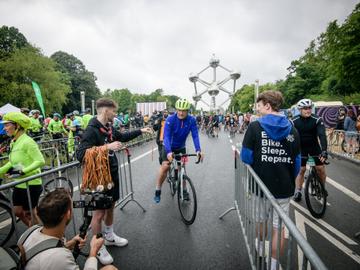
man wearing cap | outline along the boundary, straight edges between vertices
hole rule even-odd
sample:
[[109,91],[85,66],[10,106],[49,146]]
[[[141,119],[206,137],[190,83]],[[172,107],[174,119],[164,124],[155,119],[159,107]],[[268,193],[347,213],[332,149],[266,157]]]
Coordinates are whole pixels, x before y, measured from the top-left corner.
[[56,113],[54,113],[53,118],[50,122],[47,129],[52,136],[53,139],[59,139],[63,137],[63,134],[67,134],[67,132],[64,127],[63,123],[60,120],[61,117],[60,114]]
[[[26,134],[26,130],[30,127],[31,123],[29,117],[19,112],[8,112],[3,118],[4,128],[8,136],[12,138],[10,148],[9,161],[4,166],[0,167],[0,176],[16,174],[21,176],[15,179],[17,180],[37,174],[41,172],[41,168],[45,163],[45,161],[36,142]],[[26,184],[22,183],[15,186],[12,197],[13,201],[15,215],[23,221],[25,225],[30,226],[32,225],[30,210],[27,193]],[[39,197],[42,191],[42,178],[37,178],[28,182],[31,200],[31,208],[34,209],[37,205]]]
[[40,114],[39,110],[33,110],[32,112],[32,116],[30,117],[31,123],[31,125],[29,129],[29,135],[34,138],[35,141],[39,141],[40,140],[40,136],[42,132],[42,126],[39,120],[39,116]]

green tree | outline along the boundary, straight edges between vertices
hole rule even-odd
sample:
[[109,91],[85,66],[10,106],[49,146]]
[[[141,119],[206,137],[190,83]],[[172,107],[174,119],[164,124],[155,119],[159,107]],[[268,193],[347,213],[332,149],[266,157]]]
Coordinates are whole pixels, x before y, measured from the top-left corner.
[[20,33],[18,29],[14,27],[10,27],[3,25],[0,29],[0,60],[10,56],[16,49],[19,49],[29,45],[29,44],[25,37],[22,33]]
[[81,90],[85,92],[85,106],[90,108],[91,104],[91,100],[95,100],[101,96],[100,91],[96,84],[96,78],[93,72],[88,71],[83,63],[78,59],[74,56],[62,51],[55,52],[51,57],[57,64],[56,68],[66,76],[70,82],[71,92],[68,93],[67,98],[67,103],[64,105],[63,110],[64,113],[70,112],[74,110],[81,110],[80,94]]
[[0,61],[0,87],[1,91],[0,100],[0,104],[4,104],[9,102],[19,107],[39,108],[34,92],[31,85],[31,80],[35,81],[39,84],[41,89],[46,112],[59,111],[66,100],[66,94],[70,92],[70,88],[67,84],[67,82],[62,73],[55,70],[55,63],[49,58],[42,55],[39,49],[28,46],[15,50],[9,57],[4,60]]

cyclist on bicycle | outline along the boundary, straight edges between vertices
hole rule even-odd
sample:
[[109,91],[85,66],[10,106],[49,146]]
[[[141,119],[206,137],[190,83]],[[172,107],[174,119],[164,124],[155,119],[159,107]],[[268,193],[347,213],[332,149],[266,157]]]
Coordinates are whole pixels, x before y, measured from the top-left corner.
[[[161,192],[161,187],[165,179],[170,166],[170,164],[173,160],[173,154],[186,153],[185,145],[188,134],[191,132],[196,152],[200,157],[202,161],[203,155],[201,151],[197,127],[196,124],[196,119],[188,113],[191,105],[190,102],[185,99],[180,99],[175,102],[176,113],[168,117],[165,124],[164,135],[163,147],[161,155],[162,155],[162,162],[156,182],[156,187],[154,201],[159,204],[160,200]],[[183,196],[186,197],[185,191]]]
[[302,158],[301,163],[301,169],[296,179],[296,192],[295,190],[294,200],[298,202],[301,200],[302,195],[301,191],[304,180],[304,174],[306,170],[306,164],[309,156],[313,156],[319,177],[325,188],[326,174],[324,164],[325,160],[328,158],[327,147],[327,141],[324,124],[321,117],[312,114],[312,108],[313,102],[309,99],[302,99],[297,103],[297,107],[300,111],[300,115],[295,116],[292,121],[300,136],[301,146],[301,154]]

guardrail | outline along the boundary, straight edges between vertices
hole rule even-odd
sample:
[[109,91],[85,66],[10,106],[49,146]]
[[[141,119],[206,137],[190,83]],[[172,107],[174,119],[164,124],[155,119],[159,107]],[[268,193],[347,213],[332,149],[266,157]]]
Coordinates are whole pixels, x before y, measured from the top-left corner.
[[335,155],[343,157],[347,159],[351,159],[355,160],[360,161],[360,133],[355,131],[356,132],[350,132],[342,130],[328,129],[327,132],[328,149],[329,153],[335,154]]
[[[236,210],[238,216],[245,241],[252,269],[270,269],[271,263],[271,257],[275,255],[277,262],[277,269],[279,269],[281,263],[282,269],[294,269],[298,268],[307,269],[310,263],[311,269],[327,269],[323,262],[306,240],[293,222],[280,206],[274,197],[262,181],[250,166],[243,163],[240,159],[239,151],[235,151],[235,173],[234,206],[223,213],[219,218],[221,219],[231,211]],[[281,237],[283,226],[288,233],[288,237],[285,236],[283,251],[281,249]],[[296,263],[294,254],[296,249],[300,249],[304,256]],[[274,227],[273,221],[275,214],[279,219],[278,226]],[[275,230],[277,237],[273,239],[273,233],[267,233]]]
[[[82,173],[79,161],[75,161],[52,169],[47,171],[5,184],[0,185],[0,191],[8,191],[7,197],[12,210],[14,209],[12,199],[12,190],[17,184],[26,183],[27,192],[30,209],[32,209],[31,198],[28,182],[37,178],[43,177],[48,179],[43,181],[43,186],[49,181],[56,178],[58,173],[62,172],[66,179],[72,182],[75,187],[73,189],[74,192],[80,189]],[[145,213],[145,209],[134,197],[134,192],[132,179],[131,160],[131,155],[128,148],[124,148],[116,153],[119,163],[119,181],[120,197],[114,206],[116,207],[120,206],[121,210],[130,202],[135,202]],[[14,213],[12,215],[12,220],[5,222],[0,219],[0,234],[3,227],[1,226],[9,226],[14,223],[15,227],[16,239],[20,237],[19,230]],[[76,219],[73,217],[72,221],[73,225],[73,235],[75,235],[78,227],[76,224]],[[35,213],[30,211],[32,223],[35,221]],[[76,171],[71,171],[73,169]],[[81,197],[80,193],[79,197]]]

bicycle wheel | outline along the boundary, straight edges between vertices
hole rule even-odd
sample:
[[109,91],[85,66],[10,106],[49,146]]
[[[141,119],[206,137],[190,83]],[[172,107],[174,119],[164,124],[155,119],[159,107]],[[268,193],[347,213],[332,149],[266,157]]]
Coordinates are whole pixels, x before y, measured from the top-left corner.
[[46,194],[50,192],[56,190],[54,189],[62,188],[66,189],[69,193],[72,198],[73,194],[73,186],[72,182],[65,177],[58,177],[53,179],[52,179],[45,184],[44,187],[44,194]]
[[323,184],[318,177],[316,173],[312,172],[311,171],[306,180],[305,187],[305,200],[308,208],[313,217],[317,218],[321,218],[325,213],[326,208],[327,198],[325,194],[325,189]]
[[[178,201],[178,205],[179,209],[183,222],[187,225],[192,225],[195,220],[196,215],[197,211],[197,201],[196,192],[192,182],[188,176],[184,175],[183,178],[183,194],[181,194],[181,188],[179,183],[178,188],[178,197],[177,195]],[[187,194],[189,196],[186,196],[186,192]]]
[[11,208],[9,204],[4,202],[0,202],[0,246],[4,246],[9,240],[11,237],[13,233],[15,228],[14,224],[13,219]]

